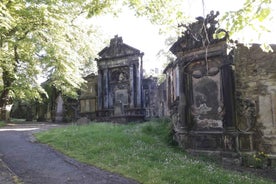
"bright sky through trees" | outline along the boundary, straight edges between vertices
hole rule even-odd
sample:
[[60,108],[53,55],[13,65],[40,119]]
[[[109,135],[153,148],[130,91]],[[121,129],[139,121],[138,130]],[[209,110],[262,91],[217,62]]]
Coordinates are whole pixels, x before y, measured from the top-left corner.
[[[124,42],[139,49],[145,53],[144,60],[144,67],[147,71],[150,68],[162,68],[164,61],[160,61],[160,58],[156,57],[157,54],[160,50],[166,48],[164,43],[166,38],[173,35],[168,34],[159,35],[159,27],[151,24],[146,18],[141,17],[137,18],[130,10],[124,10],[117,18],[111,15],[107,15],[93,18],[93,23],[97,22],[97,25],[101,27],[103,36],[104,35],[109,39],[116,35],[123,37]],[[227,11],[234,11],[242,7],[244,1],[240,0],[204,0],[206,1],[198,0],[186,0],[183,9],[186,15],[192,18],[203,16],[207,14],[212,10],[219,11],[221,16]],[[264,33],[261,38],[258,38],[258,35],[254,34],[254,31],[248,29],[245,34],[241,35],[236,35],[235,39],[238,39],[242,41],[258,43],[263,42],[272,43],[276,43],[276,9],[276,2],[272,0],[272,5],[271,3],[273,18],[272,23],[267,24],[267,28],[272,31],[269,33]]]

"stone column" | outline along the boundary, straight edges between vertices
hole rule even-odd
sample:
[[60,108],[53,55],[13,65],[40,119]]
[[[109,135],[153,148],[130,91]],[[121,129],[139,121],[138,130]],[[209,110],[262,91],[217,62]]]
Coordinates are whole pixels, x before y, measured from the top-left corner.
[[103,74],[103,103],[104,109],[108,109],[108,104],[109,96],[108,89],[109,91],[108,86],[109,77],[108,74],[108,69],[106,69],[108,68],[104,69]]
[[103,73],[102,75],[102,70],[98,70],[98,82],[97,80],[98,84],[98,110],[102,110],[103,108],[102,101],[103,103],[102,99],[103,101],[102,88],[103,88],[102,83],[103,78],[102,77]]
[[[108,84],[109,82],[107,84],[108,86],[107,93],[108,93],[108,108],[114,108],[113,99],[114,98],[112,93],[113,93],[112,89],[113,90],[111,86],[109,85]],[[108,81],[112,79],[109,79],[110,75],[111,77],[110,69],[108,72]]]
[[186,131],[187,126],[186,119],[185,114],[186,116],[185,109],[186,103],[185,90],[184,90],[186,86],[185,87],[185,83],[184,76],[185,78],[184,70],[183,68],[179,68],[179,102],[178,107],[179,115],[179,119],[181,123],[181,129],[185,129]]
[[143,57],[144,53],[141,53],[140,58],[139,66],[140,70],[140,73],[139,71],[140,75],[140,80],[141,84],[140,82],[141,86],[140,84],[140,89],[139,89],[141,94],[140,98],[141,96],[141,102],[140,100],[141,104],[141,107],[143,107],[144,101],[142,94],[143,90],[142,83],[143,77],[144,79],[143,72]]
[[142,88],[141,87],[142,83],[141,85],[141,80],[142,80],[141,76],[140,72],[141,74],[140,67],[138,66],[136,66],[136,87],[135,91],[136,89],[136,95],[137,93],[136,97],[137,101],[136,99],[137,104],[136,105],[141,108],[142,107],[141,102],[141,94],[142,96],[141,92]]
[[224,121],[224,127],[227,129],[234,130],[235,128],[236,120],[235,116],[234,95],[234,77],[233,70],[231,65],[224,65],[221,70],[222,74],[221,73],[223,99],[225,108]]
[[130,102],[129,102],[130,104],[130,108],[134,108],[134,89],[135,91],[134,86],[134,80],[133,75],[134,77],[133,72],[133,65],[130,65],[129,68],[129,79],[130,89],[129,93],[130,97]]

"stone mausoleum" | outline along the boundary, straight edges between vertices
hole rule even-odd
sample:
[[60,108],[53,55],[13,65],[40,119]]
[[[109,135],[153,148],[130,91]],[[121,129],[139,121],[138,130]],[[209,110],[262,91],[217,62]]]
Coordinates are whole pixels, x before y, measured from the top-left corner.
[[[229,157],[233,158],[238,157],[240,152],[251,153],[254,151],[263,151],[269,154],[272,159],[276,154],[276,54],[263,52],[260,48],[260,45],[253,45],[250,49],[240,44],[234,48],[229,45],[227,32],[223,30],[217,30],[217,19],[218,13],[211,12],[206,18],[198,17],[196,22],[185,26],[186,30],[183,34],[172,46],[169,50],[176,56],[176,60],[172,62],[165,68],[168,104],[171,111],[171,119],[173,126],[175,140],[185,149],[193,153],[208,153],[217,154],[223,157]],[[215,32],[219,32],[222,37],[218,38],[214,37]],[[272,46],[275,51],[276,46]]]
[[142,102],[142,89],[141,85],[143,76],[142,70],[143,64],[143,53],[139,50],[128,45],[123,42],[122,37],[115,36],[110,42],[110,45],[106,47],[101,51],[99,53],[99,59],[97,59],[98,73],[98,107],[97,111],[98,119],[112,118],[113,120],[117,119],[119,121],[126,121],[143,119],[144,113]]
[[99,121],[127,122],[134,121],[143,121],[148,118],[163,116],[165,107],[164,104],[165,104],[164,100],[157,97],[158,86],[156,78],[150,77],[145,79],[143,76],[143,52],[124,43],[121,37],[116,36],[110,40],[110,44],[98,53],[99,57],[97,60],[98,75],[91,74],[85,77],[87,84],[86,89],[82,90],[80,98],[80,115],[93,120],[95,119]]

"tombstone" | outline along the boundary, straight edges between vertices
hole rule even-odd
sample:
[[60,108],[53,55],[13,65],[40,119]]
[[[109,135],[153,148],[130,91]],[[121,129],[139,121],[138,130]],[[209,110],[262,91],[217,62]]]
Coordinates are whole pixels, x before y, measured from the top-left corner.
[[76,122],[77,125],[85,125],[89,124],[90,120],[86,117],[81,117],[83,118],[79,118]]
[[123,42],[122,37],[115,36],[114,38],[110,40],[110,45],[104,48],[99,54],[99,58],[97,59],[98,73],[98,81],[97,88],[98,95],[97,112],[96,110],[98,120],[109,121],[125,122],[134,121],[139,121],[144,119],[144,114],[142,94],[142,87],[141,87],[143,75],[142,71],[143,63],[142,59],[144,54],[139,50],[128,45]]
[[61,93],[57,96],[56,101],[56,105],[55,118],[55,122],[62,122],[63,120],[63,109],[64,111],[63,107],[64,103]]

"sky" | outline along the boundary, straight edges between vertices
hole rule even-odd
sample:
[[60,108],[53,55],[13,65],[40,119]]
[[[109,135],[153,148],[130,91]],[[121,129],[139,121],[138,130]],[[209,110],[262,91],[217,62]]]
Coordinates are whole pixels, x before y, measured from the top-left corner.
[[[162,49],[169,49],[165,44],[165,39],[171,35],[159,35],[159,27],[152,24],[145,18],[140,17],[138,18],[133,15],[129,10],[124,10],[118,17],[114,17],[110,15],[103,16],[93,19],[93,23],[101,27],[102,33],[107,37],[112,38],[116,35],[123,37],[123,42],[144,52],[144,68],[147,72],[152,68],[161,68],[161,71],[164,65],[164,61],[160,61],[160,58],[157,57],[157,53]],[[204,5],[202,0],[186,0],[185,8],[184,6],[185,14],[191,17],[195,17],[202,16],[208,14],[211,10],[218,11],[222,14],[227,11],[236,10],[242,6],[243,2],[242,0],[204,0]],[[267,25],[272,31],[272,33],[263,36],[263,40],[267,42],[276,43],[276,22],[275,18],[271,24]],[[275,1],[272,2],[272,7],[276,7]],[[275,8],[273,13],[275,15]],[[274,17],[276,18],[276,14]]]

